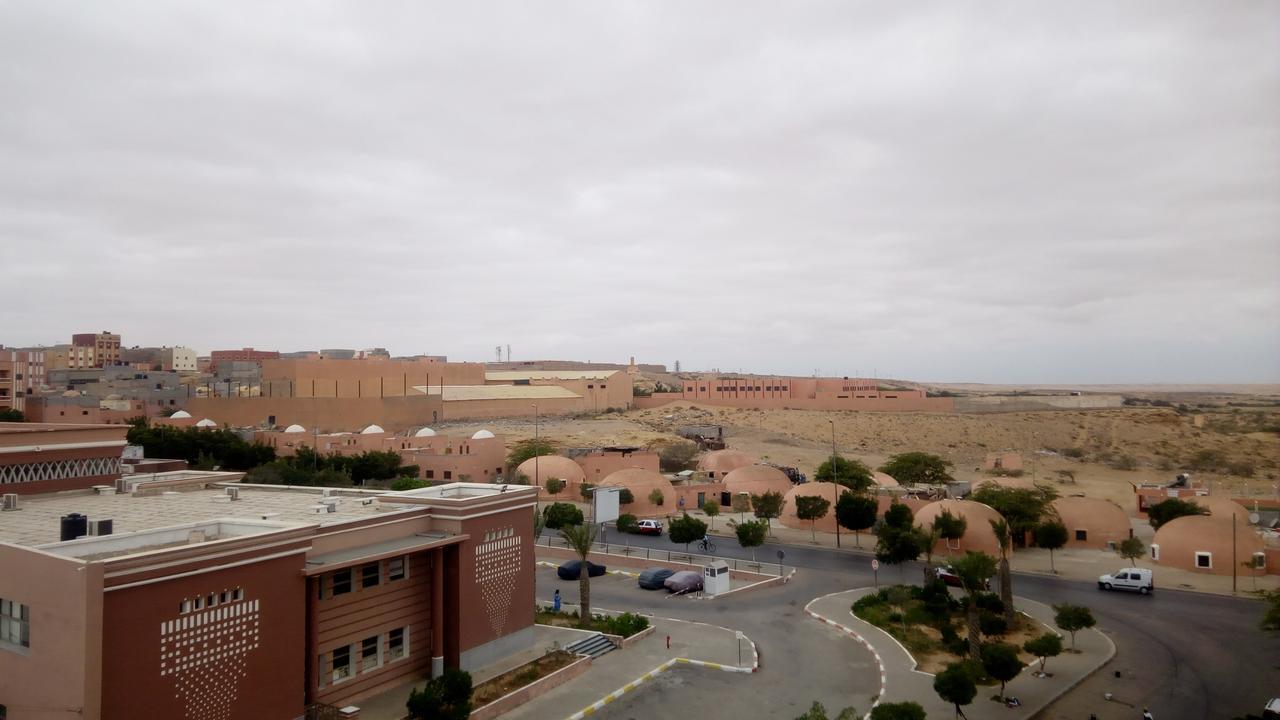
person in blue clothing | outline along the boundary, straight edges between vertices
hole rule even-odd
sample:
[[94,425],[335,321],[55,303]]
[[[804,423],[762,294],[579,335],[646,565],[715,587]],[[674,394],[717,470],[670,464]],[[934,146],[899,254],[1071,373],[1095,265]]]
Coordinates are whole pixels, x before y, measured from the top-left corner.
[[553,603],[554,611],[558,613],[561,609],[561,597],[559,589],[555,589],[553,597]]

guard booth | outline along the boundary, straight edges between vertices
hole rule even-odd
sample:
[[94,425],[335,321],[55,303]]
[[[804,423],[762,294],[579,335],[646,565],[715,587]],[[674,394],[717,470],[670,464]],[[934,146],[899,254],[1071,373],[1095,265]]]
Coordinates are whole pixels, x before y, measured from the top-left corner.
[[722,560],[715,560],[704,567],[703,589],[704,595],[714,596],[728,592],[731,588],[729,567],[727,563]]

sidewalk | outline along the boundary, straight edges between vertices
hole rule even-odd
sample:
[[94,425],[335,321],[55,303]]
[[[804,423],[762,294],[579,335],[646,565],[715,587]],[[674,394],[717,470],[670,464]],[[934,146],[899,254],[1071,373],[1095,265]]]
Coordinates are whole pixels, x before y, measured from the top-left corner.
[[[742,666],[738,665],[740,645],[733,630],[700,623],[663,618],[649,617],[655,631],[630,647],[612,652],[597,658],[586,674],[541,696],[504,715],[504,720],[559,720],[572,717],[598,703],[607,703],[626,693],[642,689],[645,683],[662,666],[684,659],[721,666],[733,671],[750,672],[756,661],[753,645],[749,639],[741,643]],[[666,646],[670,635],[670,649]]]
[[[873,592],[873,588],[861,588],[820,597],[810,602],[804,610],[816,619],[836,627],[871,647],[881,665],[882,691],[879,702],[911,701],[920,703],[930,717],[948,717],[954,714],[954,707],[940,699],[932,687],[934,676],[917,670],[915,659],[894,638],[878,628],[855,617],[851,611],[852,602],[864,595]],[[1005,695],[1018,697],[1022,703],[1021,707],[1009,708],[990,700],[999,687],[980,686],[972,704],[963,708],[966,715],[974,720],[985,718],[1000,718],[1006,720],[1026,720],[1086,678],[1115,654],[1115,647],[1108,638],[1096,629],[1077,632],[1076,644],[1079,654],[1065,653],[1048,661],[1047,669],[1054,674],[1050,679],[1032,676],[1033,667],[1028,667],[1006,687]],[[1053,612],[1048,606],[1020,597],[1015,597],[1017,608],[1053,628]],[[1069,646],[1069,636],[1062,632]]]

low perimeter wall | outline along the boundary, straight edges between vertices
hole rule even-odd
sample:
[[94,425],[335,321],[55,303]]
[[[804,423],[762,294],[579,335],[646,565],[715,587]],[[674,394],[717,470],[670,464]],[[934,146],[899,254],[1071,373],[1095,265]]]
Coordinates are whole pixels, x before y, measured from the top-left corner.
[[580,676],[590,668],[593,658],[584,656],[582,659],[567,666],[520,689],[514,691],[472,711],[469,717],[473,720],[491,720]]

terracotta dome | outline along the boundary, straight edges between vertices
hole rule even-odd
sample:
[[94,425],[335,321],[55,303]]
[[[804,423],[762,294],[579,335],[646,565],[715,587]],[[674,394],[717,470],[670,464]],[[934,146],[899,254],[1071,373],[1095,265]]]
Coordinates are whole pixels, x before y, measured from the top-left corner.
[[478,431],[471,436],[471,439],[487,439],[495,437],[494,433],[486,429],[483,429]]
[[836,529],[835,506],[839,493],[848,492],[847,488],[830,482],[809,482],[793,486],[786,494],[784,506],[779,521],[783,526],[790,528],[809,530],[811,526],[810,521],[798,519],[796,508],[796,498],[803,496],[819,496],[828,500],[831,504],[825,516],[813,522],[813,527],[820,531],[834,533]]
[[437,434],[432,428],[428,427],[424,427],[415,432],[414,437],[433,437],[437,435]]
[[769,491],[776,491],[785,495],[790,491],[793,485],[787,475],[775,467],[764,465],[751,465],[732,470],[723,479],[725,490],[733,495],[742,492],[747,492],[753,494],[762,494]]
[[881,487],[899,487],[899,483],[894,478],[887,474],[882,472],[877,471],[872,473],[872,480],[875,485]]
[[1249,511],[1243,506],[1227,498],[1208,496],[1192,496],[1189,500],[1205,508],[1209,511],[1210,516],[1229,519],[1232,514],[1236,515],[1238,524],[1249,524]]
[[168,417],[171,419],[188,419],[193,418],[191,414],[184,410],[178,410]]
[[710,479],[722,479],[729,473],[739,468],[749,466],[755,463],[755,459],[746,453],[735,450],[726,449],[709,452],[700,457],[698,461],[697,469],[708,473]]
[[951,515],[965,518],[967,525],[965,535],[949,547],[946,540],[940,540],[935,548],[935,554],[962,553],[966,551],[982,552],[995,557],[999,556],[999,544],[989,522],[1001,520],[1002,516],[994,509],[984,504],[966,500],[941,500],[930,503],[919,510],[915,515],[914,522],[917,526],[931,527],[935,518],[944,510],[949,511]]
[[[1232,558],[1232,523],[1229,515],[1221,516],[1186,516],[1170,521],[1157,530],[1149,552],[1153,560],[1162,566],[1216,575],[1231,575],[1233,571]],[[1264,541],[1250,525],[1237,521],[1235,525],[1235,555],[1237,562],[1243,563],[1264,550]],[[1249,575],[1249,569],[1236,567],[1240,574]]]
[[371,424],[363,429],[360,434],[381,434],[386,432],[381,426],[375,424]]
[[1108,542],[1118,543],[1131,536],[1131,525],[1129,517],[1119,505],[1105,499],[1074,496],[1055,499],[1050,505],[1067,529],[1067,547],[1106,549]]
[[303,426],[296,424],[291,424],[282,432],[290,434],[303,433],[307,431]]
[[[524,461],[517,467],[516,472],[529,478],[529,483],[538,487],[541,496],[545,498],[565,499],[575,501],[580,499],[579,488],[585,477],[584,471],[578,463],[566,457],[558,455],[541,455],[537,459],[531,458]],[[555,478],[565,481],[566,485],[558,494],[553,496],[545,491],[545,481],[551,478]]]
[[[621,506],[621,512],[633,514],[641,518],[662,516],[678,512],[676,494],[670,482],[663,476],[653,471],[636,468],[630,468],[612,472],[602,480],[600,485],[622,487],[632,491],[633,503]],[[663,493],[664,502],[660,505],[653,504],[648,497],[656,488]]]

